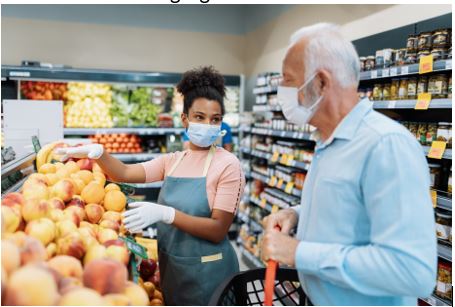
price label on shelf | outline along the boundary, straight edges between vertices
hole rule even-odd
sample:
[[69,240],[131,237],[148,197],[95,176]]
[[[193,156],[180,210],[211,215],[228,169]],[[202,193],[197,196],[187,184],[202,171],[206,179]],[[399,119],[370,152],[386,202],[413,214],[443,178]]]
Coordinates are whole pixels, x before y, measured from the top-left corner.
[[443,141],[433,141],[429,152],[428,155],[429,158],[440,159],[442,159],[443,155],[447,145],[447,143]]
[[277,177],[273,176],[272,176],[269,181],[269,185],[273,187],[275,187],[275,186],[277,183]]
[[292,166],[294,161],[294,155],[289,155],[287,161],[286,165],[288,166]]
[[377,74],[377,70],[373,70],[372,72],[371,70],[371,79],[376,79],[378,77]]
[[383,69],[382,72],[382,77],[387,77],[390,75],[389,71],[390,73],[389,69]]
[[433,208],[436,208],[437,204],[437,192],[434,190],[430,190],[430,193],[433,205]]
[[396,76],[398,75],[398,71],[397,67],[393,67],[391,68],[390,69],[390,76]]
[[281,188],[283,184],[283,180],[281,177],[278,181],[277,185],[276,186],[277,188]]
[[280,161],[281,164],[285,164],[286,165],[288,159],[288,155],[287,154],[283,154]]
[[452,60],[446,60],[445,65],[445,69],[449,70],[452,69]]
[[419,63],[419,74],[423,74],[428,73],[433,71],[433,55],[427,55],[429,56],[424,56],[420,58]]
[[388,108],[390,109],[394,109],[396,106],[396,100],[392,100],[388,102]]
[[431,102],[431,93],[420,93],[419,95],[418,93],[418,98],[415,106],[415,110],[426,110],[428,109]]
[[260,207],[265,208],[266,206],[267,201],[266,200],[265,198],[262,198],[260,203]]
[[281,131],[280,135],[281,137],[285,137],[286,133],[286,131]]
[[401,75],[407,75],[409,72],[409,67],[407,66],[402,66],[400,72]]
[[279,211],[279,207],[275,205],[273,205],[272,208],[271,213],[275,213]]
[[285,188],[285,192],[291,194],[294,186],[294,182],[288,182]]
[[279,153],[278,152],[274,152],[271,158],[271,162],[275,162],[274,163],[278,161],[279,157]]

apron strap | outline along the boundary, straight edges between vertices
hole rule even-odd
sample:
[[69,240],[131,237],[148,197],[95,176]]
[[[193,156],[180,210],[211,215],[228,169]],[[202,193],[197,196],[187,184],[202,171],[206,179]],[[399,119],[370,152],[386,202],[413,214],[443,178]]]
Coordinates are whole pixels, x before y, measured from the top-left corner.
[[203,177],[206,177],[210,165],[216,150],[216,146],[214,145],[212,146],[211,147],[205,163],[203,173]]
[[170,176],[175,170],[182,160],[183,158],[186,154],[186,152],[183,152],[183,153],[177,160],[171,168],[167,175],[168,176]]

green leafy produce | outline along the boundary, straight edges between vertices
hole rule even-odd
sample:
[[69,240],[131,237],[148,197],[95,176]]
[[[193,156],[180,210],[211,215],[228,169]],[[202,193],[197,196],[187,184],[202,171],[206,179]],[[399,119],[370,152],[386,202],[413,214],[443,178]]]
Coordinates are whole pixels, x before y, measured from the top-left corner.
[[130,103],[132,106],[129,117],[132,122],[133,126],[138,126],[157,127],[157,119],[158,115],[161,111],[161,107],[156,105],[152,101],[152,88],[144,87],[139,87],[131,92]]
[[112,105],[110,111],[113,120],[116,127],[125,127],[129,126],[129,112],[131,108],[129,104],[129,96],[130,92],[127,86],[121,85],[116,85],[112,87],[113,96],[112,97]]

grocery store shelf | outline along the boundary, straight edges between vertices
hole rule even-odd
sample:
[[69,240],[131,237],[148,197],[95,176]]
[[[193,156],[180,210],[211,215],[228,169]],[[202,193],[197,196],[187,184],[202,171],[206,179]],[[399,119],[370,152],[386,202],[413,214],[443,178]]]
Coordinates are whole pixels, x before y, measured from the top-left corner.
[[240,252],[253,264],[258,268],[264,268],[265,266],[262,261],[261,261],[255,256],[251,253],[242,245],[240,245],[239,248]]
[[249,222],[249,218],[246,214],[239,212],[238,212],[237,216],[243,223],[247,223]]
[[250,154],[253,156],[261,158],[268,160],[272,157],[272,154],[265,152],[257,150],[252,150]]
[[270,86],[257,87],[253,89],[253,94],[257,95],[262,94],[269,94],[276,93],[278,89],[278,86],[272,86],[268,85]]
[[262,105],[254,105],[252,109],[253,109],[253,112],[281,112],[282,110],[280,106],[273,106],[266,104]]
[[245,132],[250,133],[251,131],[251,127],[249,126],[243,126],[238,129],[242,132]]
[[19,158],[18,158],[14,160],[7,163],[1,167],[2,178],[6,178],[9,175],[28,166],[33,165],[34,161],[35,161],[36,155],[35,153],[31,153]]
[[236,134],[240,132],[238,131],[240,131],[238,127],[233,127],[235,128],[231,128],[231,133]]
[[251,154],[251,152],[250,148],[240,148],[240,151],[243,153],[247,154]]
[[[8,78],[12,80],[39,80],[63,82],[66,81],[75,81],[113,83],[131,83],[137,85],[173,86],[181,80],[183,74],[177,73],[145,72],[135,71],[108,70],[96,69],[57,68],[21,66],[2,65],[1,74],[1,78]],[[241,76],[237,75],[224,75],[225,86],[241,86]]]
[[28,178],[28,176],[25,177],[16,183],[8,189],[4,190],[3,189],[1,194],[2,196],[7,194],[10,193],[17,192],[21,188],[23,184]]
[[271,136],[285,138],[297,139],[300,140],[311,141],[310,137],[310,133],[299,132],[295,131],[291,131],[277,130],[261,128],[252,128],[251,133],[261,135]]
[[[444,152],[444,153],[442,158],[445,159],[452,159],[452,149],[446,149]],[[429,146],[422,146],[426,156],[429,152],[431,147]]]
[[185,128],[64,128],[64,135],[86,135],[103,134],[124,133],[142,135],[157,135],[174,134],[178,134],[183,132]]
[[[268,177],[253,171],[252,174],[252,178],[259,180],[268,185],[269,185],[270,178]],[[292,188],[291,193],[286,192],[284,188],[282,187],[274,187],[290,195],[296,196],[297,197],[301,197],[302,190],[300,190],[296,188]],[[286,182],[284,182],[283,185],[284,187]]]
[[[419,73],[419,63],[410,65],[380,69],[369,71],[364,71],[360,73],[360,79],[361,81],[377,79],[382,78],[391,78],[401,76],[411,75]],[[446,71],[452,69],[452,59],[443,60],[435,61],[433,65],[433,71]]]
[[439,196],[438,194],[437,199],[437,206],[442,209],[449,210],[451,211],[452,209],[452,199],[447,197]]
[[440,298],[433,294],[433,295],[427,298],[420,298],[421,300],[426,302],[427,303],[432,306],[452,306],[452,304],[451,303]]
[[270,212],[272,212],[272,206],[268,203],[265,204],[265,206],[263,206],[262,207],[261,202],[260,200],[256,198],[250,197],[250,202]]
[[138,162],[152,160],[164,154],[161,153],[141,153],[137,154],[112,154],[114,157],[124,162]]
[[[374,101],[373,106],[374,109],[414,109],[417,102],[417,100],[391,100],[389,101]],[[452,99],[432,99],[430,104],[428,108],[431,109],[452,109]]]
[[452,261],[452,248],[449,246],[444,245],[440,243],[439,242],[437,248],[438,252],[438,256],[446,260],[451,261]]

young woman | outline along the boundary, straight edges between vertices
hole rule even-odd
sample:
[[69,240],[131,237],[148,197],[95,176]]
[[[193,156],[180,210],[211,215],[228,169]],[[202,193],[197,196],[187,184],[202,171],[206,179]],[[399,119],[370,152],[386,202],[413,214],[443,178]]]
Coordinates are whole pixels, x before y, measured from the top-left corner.
[[223,98],[225,93],[224,78],[210,66],[186,72],[177,87],[184,97],[184,108],[181,118],[190,140],[190,149],[182,152],[170,153],[145,163],[129,165],[123,163],[104,151],[100,144],[92,144],[75,148],[60,149],[60,154],[78,158],[87,157],[95,159],[100,166],[112,180],[119,182],[140,183],[164,180],[157,203],[143,202],[129,203],[129,210],[124,213],[124,225],[132,232],[136,232],[152,224],[157,223],[161,283],[166,305],[207,305],[211,294],[223,280],[239,270],[236,254],[228,240],[227,235],[244,188],[245,181],[239,160],[225,149],[212,145],[224,133],[220,130],[224,112]]

